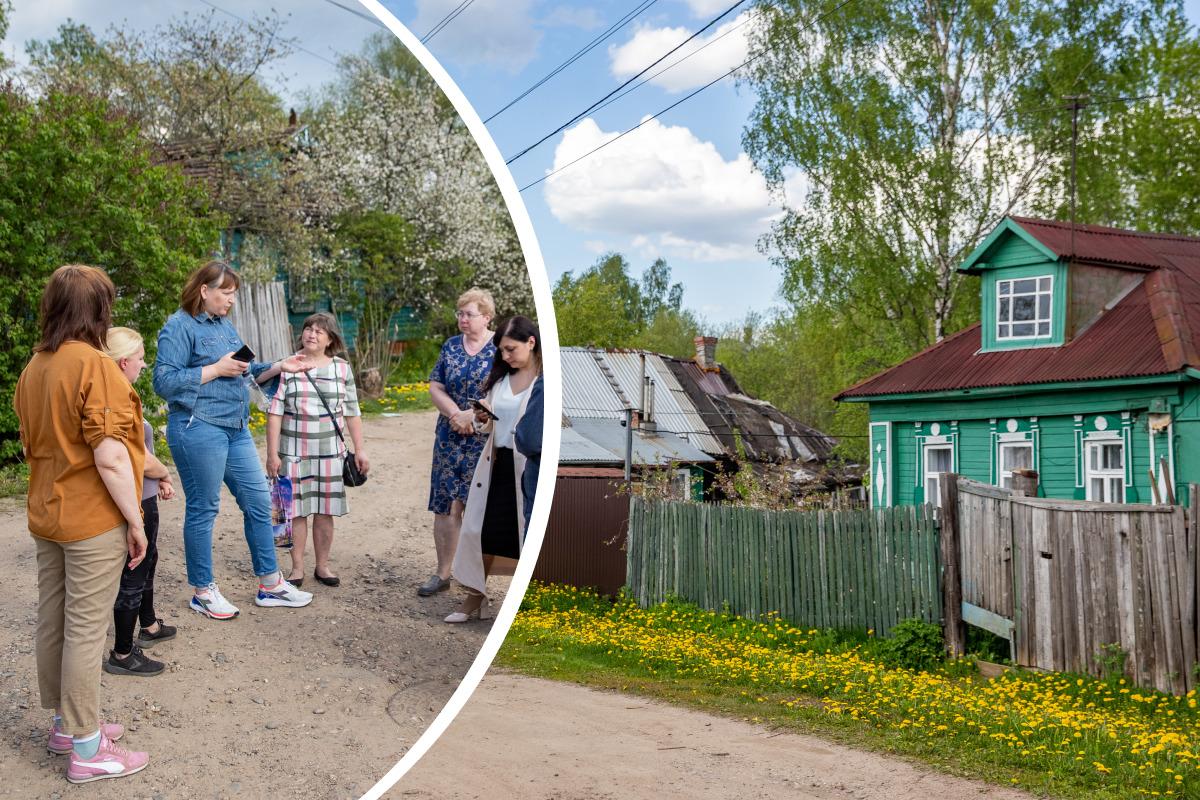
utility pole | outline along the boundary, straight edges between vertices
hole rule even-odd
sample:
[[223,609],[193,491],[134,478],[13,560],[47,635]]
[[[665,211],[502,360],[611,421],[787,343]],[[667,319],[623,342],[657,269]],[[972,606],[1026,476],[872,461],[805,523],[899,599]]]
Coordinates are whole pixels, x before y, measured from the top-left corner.
[[1089,95],[1069,95],[1063,97],[1072,113],[1071,165],[1070,180],[1070,252],[1069,257],[1072,262],[1075,256],[1076,197],[1077,193],[1077,159],[1078,125],[1079,111],[1088,105]]

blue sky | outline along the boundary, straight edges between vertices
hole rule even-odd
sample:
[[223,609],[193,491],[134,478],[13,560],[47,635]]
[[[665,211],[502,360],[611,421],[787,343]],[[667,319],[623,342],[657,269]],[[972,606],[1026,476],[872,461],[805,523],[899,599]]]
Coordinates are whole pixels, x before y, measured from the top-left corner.
[[[565,271],[586,269],[604,251],[625,253],[637,274],[660,255],[672,265],[674,279],[685,284],[684,302],[716,326],[743,318],[749,310],[765,311],[777,303],[778,272],[754,246],[779,208],[744,156],[739,140],[754,97],[726,80],[606,149],[523,193],[541,243],[551,283]],[[484,119],[639,4],[636,0],[475,0],[427,44]],[[728,6],[734,0],[658,0],[629,25],[488,125],[502,153],[509,156],[548,133]],[[613,134],[662,109],[738,60],[738,29],[707,50],[554,137],[512,166],[521,187]],[[296,52],[275,76],[277,88],[292,99],[330,79],[336,54],[355,51],[376,26],[326,0],[212,0],[215,5],[243,16],[273,7],[288,15],[287,30],[308,52]],[[2,46],[6,55],[20,60],[24,40],[49,36],[68,16],[100,30],[112,24],[148,29],[181,12],[208,13],[212,8],[197,0],[129,0],[120,4],[78,0],[15,0],[11,31]],[[382,0],[419,37],[460,4],[461,0]],[[1186,0],[1189,17],[1200,22],[1200,0]],[[738,22],[737,11],[720,24]],[[357,8],[355,0],[336,1]]]

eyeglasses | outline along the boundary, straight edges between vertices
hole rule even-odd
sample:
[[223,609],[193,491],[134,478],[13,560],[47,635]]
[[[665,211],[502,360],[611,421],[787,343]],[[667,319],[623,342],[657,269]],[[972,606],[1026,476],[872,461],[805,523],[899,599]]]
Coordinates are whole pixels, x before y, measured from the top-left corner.
[[457,319],[472,319],[478,317],[484,316],[483,314],[472,312],[463,311],[459,310],[460,311],[456,311],[455,315]]

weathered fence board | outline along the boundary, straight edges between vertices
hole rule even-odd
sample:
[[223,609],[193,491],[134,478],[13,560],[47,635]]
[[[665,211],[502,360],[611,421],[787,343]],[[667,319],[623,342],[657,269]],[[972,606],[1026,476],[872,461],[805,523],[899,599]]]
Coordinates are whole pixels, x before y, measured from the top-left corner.
[[645,606],[673,596],[715,611],[727,606],[733,613],[757,619],[773,612],[798,625],[809,627],[871,628],[882,635],[907,616],[938,623],[941,616],[936,520],[931,507],[841,511],[777,512],[689,503],[650,503],[635,497],[631,506],[628,554],[629,590]]
[[1200,655],[1197,606],[1196,506],[1188,513],[1180,506],[1094,503],[1024,497],[958,477],[958,505],[963,601],[1013,620],[1013,658],[1020,665],[1052,670],[1101,674],[1125,654],[1125,674],[1135,683],[1178,694],[1197,687],[1193,666]]
[[288,316],[283,282],[274,282],[263,284],[244,283],[239,290],[237,301],[230,312],[229,319],[245,342],[255,351],[257,361],[267,362],[282,358],[296,352]]

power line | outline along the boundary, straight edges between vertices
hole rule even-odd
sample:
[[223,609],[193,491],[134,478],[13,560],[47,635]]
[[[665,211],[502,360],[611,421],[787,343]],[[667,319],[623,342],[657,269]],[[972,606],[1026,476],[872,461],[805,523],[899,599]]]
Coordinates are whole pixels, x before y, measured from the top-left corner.
[[566,60],[491,115],[482,121],[486,124],[494,119],[591,51],[601,43],[606,40],[659,0],[643,0],[636,7],[602,33],[593,39],[585,46],[573,54]]
[[[199,0],[204,4],[243,23],[244,24],[253,28],[254,24],[240,16],[223,8],[218,6],[209,0]],[[337,64],[324,56],[308,49],[292,41],[288,43],[296,49],[320,60],[336,68]]]
[[752,19],[748,17],[719,35],[714,37],[697,49],[675,61],[597,106],[592,111],[597,112],[609,106],[670,70],[681,64],[742,27]]
[[719,14],[686,39],[604,96],[540,139],[506,160],[506,165],[510,165],[590,113],[598,106],[626,87],[670,56],[702,34],[745,2],[747,0],[738,0],[735,3]]
[[434,27],[420,39],[423,44],[428,43],[432,38],[443,30],[459,15],[475,1],[473,0],[463,0],[463,2],[439,21]]
[[325,0],[327,3],[344,10],[369,22],[377,26],[386,30],[387,26],[385,25],[377,18],[360,10],[344,5],[336,0]]

